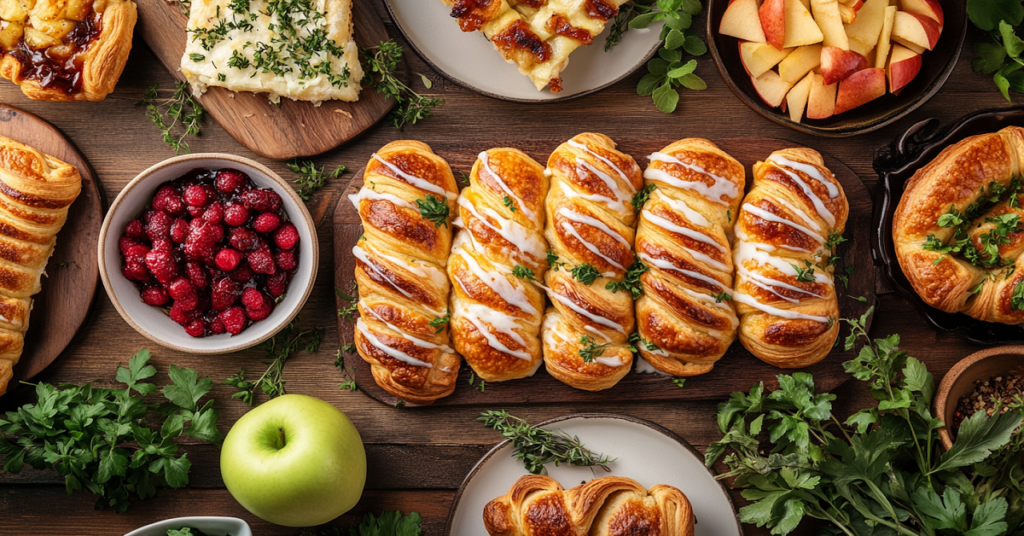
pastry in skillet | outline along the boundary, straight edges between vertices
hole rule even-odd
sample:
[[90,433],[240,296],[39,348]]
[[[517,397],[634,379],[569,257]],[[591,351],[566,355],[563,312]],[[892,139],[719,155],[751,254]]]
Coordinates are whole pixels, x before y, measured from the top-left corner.
[[0,0],[0,75],[18,84],[26,96],[32,99],[53,101],[102,100],[113,91],[126,63],[131,47],[133,29],[137,18],[135,3],[130,0]]
[[845,194],[839,182],[825,166],[820,154],[810,149],[798,148],[774,151],[766,161],[755,163],[753,187],[743,200],[734,229],[737,240],[734,250],[734,261],[736,272],[733,297],[740,319],[739,334],[741,343],[758,358],[770,364],[784,368],[802,368],[821,361],[831,350],[839,331],[839,312],[831,262],[832,248],[844,231],[849,209]]
[[355,343],[359,355],[370,364],[374,380],[389,393],[412,403],[428,404],[453,392],[461,359],[449,345],[447,328],[438,329],[439,321],[448,316],[449,281],[445,272],[452,240],[450,223],[457,197],[457,185],[449,165],[425,144],[414,141],[397,141],[388,144],[373,154],[365,169],[361,191],[349,197],[358,209],[364,233],[352,250],[356,260],[355,272],[359,295]]
[[615,283],[621,282],[635,259],[633,251],[635,216],[632,200],[643,181],[640,168],[630,156],[616,150],[612,140],[601,134],[583,133],[557,147],[547,161],[552,180],[546,202],[547,220],[545,234],[551,249],[548,271],[545,278],[552,306],[546,312],[542,328],[546,368],[553,377],[575,388],[594,391],[610,388],[629,372],[633,361],[628,338],[634,327],[634,305],[631,291],[615,291]]
[[645,183],[654,188],[642,209],[636,239],[637,257],[649,268],[640,278],[643,294],[635,304],[640,343],[637,347],[643,358],[659,371],[674,376],[693,376],[709,372],[735,339],[738,322],[730,297],[734,270],[732,256],[732,216],[737,215],[745,184],[745,167],[708,140],[691,138],[678,141],[649,156],[650,164],[644,174]]
[[81,176],[75,167],[11,139],[0,136],[0,394],[4,393],[22,353],[24,334],[27,330],[32,303],[31,297],[41,289],[40,280],[55,244],[56,236],[66,220],[68,210],[81,191]]
[[486,505],[483,514],[485,527],[490,536],[566,535],[651,536],[694,536],[695,519],[691,505],[686,495],[676,488],[668,485],[656,485],[648,490],[632,479],[613,476],[596,478],[566,491],[555,479],[542,475],[527,475],[520,478],[504,496],[496,498]]
[[458,200],[459,215],[454,224],[461,229],[456,237],[447,268],[452,284],[450,329],[455,348],[468,362],[478,377],[488,382],[521,378],[533,374],[542,362],[540,332],[545,302],[543,291],[532,281],[542,281],[546,267],[547,244],[542,234],[545,220],[544,203],[548,188],[548,180],[541,165],[519,150],[499,147],[480,153],[470,173],[470,186],[462,191]]

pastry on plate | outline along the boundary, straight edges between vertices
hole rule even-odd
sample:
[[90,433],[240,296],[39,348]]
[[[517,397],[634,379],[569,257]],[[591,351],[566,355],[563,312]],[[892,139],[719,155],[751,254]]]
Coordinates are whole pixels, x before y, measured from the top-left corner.
[[708,140],[691,138],[675,142],[649,157],[650,163],[644,174],[646,186],[653,189],[641,211],[635,246],[639,260],[648,268],[640,278],[643,294],[636,302],[637,323],[640,340],[636,345],[642,357],[660,372],[674,376],[687,377],[709,372],[735,339],[738,321],[731,299],[733,274],[732,245],[732,218],[737,215],[745,184],[745,167]]
[[135,4],[130,0],[0,0],[0,75],[18,84],[25,95],[32,99],[52,101],[102,100],[113,91],[126,63],[131,47],[133,30],[137,17]]
[[584,132],[557,147],[548,160],[551,182],[546,202],[546,237],[551,248],[545,280],[552,305],[546,312],[542,328],[546,369],[553,377],[575,388],[594,391],[610,388],[629,372],[633,361],[628,338],[634,327],[634,304],[630,290],[614,290],[625,278],[635,259],[633,251],[635,215],[632,198],[643,185],[642,173],[633,158],[615,149],[615,143],[605,135]]
[[485,506],[483,514],[484,524],[490,536],[558,535],[569,534],[652,536],[694,536],[695,519],[691,505],[686,495],[676,488],[668,485],[656,485],[647,490],[637,482],[628,478],[611,476],[594,479],[566,491],[555,479],[541,475],[527,475],[520,478],[504,496],[494,499]]
[[398,398],[418,404],[428,404],[453,392],[461,359],[449,345],[449,335],[444,322],[448,316],[449,281],[445,269],[451,247],[451,219],[457,197],[457,185],[449,165],[425,144],[414,141],[397,141],[388,144],[373,154],[364,171],[362,189],[349,197],[358,209],[364,232],[352,250],[356,263],[355,273],[359,296],[354,342],[359,355],[370,364],[373,377],[381,387]]
[[463,190],[458,200],[458,217],[453,223],[461,229],[455,239],[447,268],[452,284],[450,329],[455,348],[467,361],[478,377],[488,382],[522,378],[533,374],[542,362],[540,332],[545,303],[543,291],[533,281],[542,281],[546,267],[547,243],[542,235],[545,221],[544,203],[548,188],[544,167],[519,150],[507,148],[497,148],[480,153],[470,173],[470,186]]
[[300,2],[276,2],[268,0],[193,0],[190,9],[187,46],[181,61],[181,70],[196,92],[202,94],[209,86],[221,86],[233,91],[268,93],[271,102],[276,103],[283,97],[319,104],[326,100],[358,101],[363,72],[359,60],[359,52],[353,37],[352,0],[312,0]]
[[452,7],[451,16],[456,18],[462,31],[481,31],[506,61],[515,64],[522,74],[529,77],[539,91],[548,86],[551,92],[561,91],[561,73],[568,64],[569,56],[578,47],[591,44],[595,37],[602,32],[607,22],[615,17],[624,0],[441,0]]
[[802,368],[821,361],[831,350],[839,331],[839,311],[833,275],[832,250],[844,231],[849,211],[847,199],[840,183],[826,167],[820,154],[806,147],[775,151],[765,161],[754,164],[754,185],[743,200],[734,229],[737,242],[734,248],[735,280],[733,298],[740,318],[739,334],[741,343],[758,358],[770,364],[784,368]]
[[33,295],[42,290],[40,281],[55,244],[57,234],[65,223],[69,208],[81,191],[81,177],[77,168],[9,138],[0,136],[0,394],[4,393],[23,350],[24,334],[28,329]]

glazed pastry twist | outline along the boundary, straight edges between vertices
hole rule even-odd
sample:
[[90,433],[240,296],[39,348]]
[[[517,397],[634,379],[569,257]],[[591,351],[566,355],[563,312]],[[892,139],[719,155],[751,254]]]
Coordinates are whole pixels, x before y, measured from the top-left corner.
[[469,187],[463,190],[458,200],[459,216],[454,223],[461,229],[456,237],[448,264],[448,273],[452,283],[451,306],[451,334],[456,349],[468,362],[479,378],[489,382],[522,378],[533,374],[542,362],[540,332],[545,300],[541,289],[529,281],[530,277],[542,280],[546,264],[547,244],[542,234],[544,223],[543,203],[548,189],[548,180],[541,165],[519,150],[499,147],[482,153],[471,170]]
[[370,364],[375,381],[389,393],[409,402],[427,404],[450,394],[454,389],[460,358],[449,345],[448,331],[430,323],[447,316],[449,282],[444,269],[451,245],[450,220],[457,196],[457,185],[449,165],[425,144],[414,141],[396,141],[385,146],[372,156],[365,169],[362,189],[349,197],[357,207],[365,232],[354,248],[359,296],[355,342],[359,355]]
[[731,218],[737,214],[745,185],[744,166],[708,140],[684,138],[649,156],[651,162],[644,174],[645,182],[655,188],[642,210],[636,238],[637,257],[649,268],[640,278],[644,293],[636,303],[637,324],[641,342],[636,345],[643,358],[661,372],[674,376],[693,376],[709,372],[735,339],[738,322],[730,297],[733,274]]
[[[631,369],[632,353],[627,341],[634,326],[633,300],[630,292],[614,292],[605,287],[611,282],[622,280],[634,259],[633,249],[635,213],[631,198],[642,185],[642,175],[635,161],[629,156],[616,150],[612,140],[601,134],[583,133],[558,146],[548,161],[552,184],[546,201],[547,221],[545,234],[552,251],[551,267],[545,277],[552,306],[548,308],[543,324],[544,356],[547,370],[554,377],[576,388],[594,391],[613,387]],[[591,271],[590,279],[583,276]]]
[[695,520],[689,499],[677,488],[665,485],[656,485],[648,490],[632,479],[612,476],[597,478],[566,491],[554,480],[544,475],[528,475],[520,478],[505,496],[499,497],[487,504],[483,512],[484,524],[490,536],[567,535],[646,536],[693,536]]
[[766,161],[755,164],[753,187],[744,199],[735,227],[737,242],[734,250],[736,271],[733,299],[740,317],[740,341],[750,352],[767,363],[784,368],[802,368],[821,361],[830,352],[839,330],[839,312],[830,259],[830,246],[844,231],[849,209],[846,197],[839,182],[825,166],[820,154],[809,148],[777,150]]

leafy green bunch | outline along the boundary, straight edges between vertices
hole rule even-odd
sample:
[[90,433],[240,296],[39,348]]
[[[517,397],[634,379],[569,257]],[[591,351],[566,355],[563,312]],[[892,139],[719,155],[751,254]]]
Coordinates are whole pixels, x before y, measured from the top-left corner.
[[1024,8],[1021,4],[1021,0],[967,0],[967,12],[970,19],[975,26],[986,33],[986,38],[973,46],[978,57],[971,63],[975,71],[993,75],[994,82],[1007,101],[1012,102],[1008,89],[1024,93],[1024,61],[1020,56],[1024,49],[1024,41],[1017,36],[1015,31],[1024,19]]
[[730,470],[718,478],[731,478],[751,504],[740,510],[741,521],[771,528],[772,534],[790,534],[806,516],[829,522],[823,534],[868,535],[948,535],[991,536],[1024,534],[1021,511],[1024,507],[1021,434],[1013,435],[1024,417],[1024,411],[1012,411],[990,417],[983,411],[962,422],[954,447],[943,454],[937,431],[945,425],[929,411],[935,382],[924,364],[899,349],[899,335],[870,341],[865,328],[873,307],[862,318],[847,321],[853,330],[845,342],[848,350],[860,339],[866,340],[857,357],[844,365],[847,372],[869,385],[877,406],[860,411],[841,422],[832,412],[833,394],[816,393],[811,374],[779,375],[779,389],[767,393],[762,383],[747,393],[734,393],[729,401],[719,406],[718,423],[725,437],[709,446],[705,458],[709,466],[722,457]]
[[[157,369],[150,364],[150,351],[143,349],[129,360],[128,369],[118,365],[115,381],[124,385],[123,389],[95,388],[90,384],[57,386],[41,383],[35,385],[38,401],[9,412],[0,421],[0,455],[3,459],[3,472],[19,473],[26,463],[34,468],[52,470],[64,476],[67,491],[84,490],[97,495],[96,509],[111,506],[117,514],[127,511],[131,493],[143,499],[155,496],[158,486],[181,488],[187,484],[191,464],[186,454],[178,455],[179,447],[173,440],[183,434],[218,444],[224,439],[216,427],[218,415],[211,399],[201,406],[199,402],[213,386],[211,379],[199,378],[194,370],[170,366],[168,374],[171,382],[160,390],[166,402],[151,406],[142,398],[157,393],[157,385],[143,381],[156,375]],[[164,419],[157,428],[153,423],[159,418]]]

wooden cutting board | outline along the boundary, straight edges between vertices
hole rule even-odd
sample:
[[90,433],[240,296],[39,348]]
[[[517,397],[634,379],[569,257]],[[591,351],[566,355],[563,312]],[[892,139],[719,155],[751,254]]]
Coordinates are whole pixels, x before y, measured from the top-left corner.
[[[778,385],[776,375],[793,373],[764,363],[752,355],[737,340],[709,374],[687,379],[683,388],[675,385],[670,377],[653,374],[628,373],[615,387],[604,391],[590,392],[574,389],[551,377],[543,367],[532,377],[505,382],[488,383],[483,392],[470,384],[471,368],[463,361],[454,393],[433,403],[437,406],[452,406],[494,404],[504,405],[534,403],[717,399],[727,398],[733,391],[746,391],[759,382],[774,390]],[[838,288],[841,318],[861,317],[870,305],[855,300],[852,296],[871,296],[875,288],[875,275],[869,248],[872,201],[869,190],[851,169],[833,157],[823,154],[826,166],[833,172],[843,186],[851,209],[844,236],[849,240],[839,247],[836,273],[843,273],[847,266],[854,266],[849,288]],[[335,283],[338,289],[347,290],[354,280],[355,260],[351,252],[362,231],[358,212],[346,197],[362,187],[361,169],[346,189],[334,212]],[[470,170],[480,151],[492,147],[506,146],[521,149],[539,162],[546,162],[549,154],[561,142],[544,140],[515,140],[483,147],[477,144],[456,142],[432,147],[436,153],[447,159],[455,172]],[[776,150],[800,145],[783,140],[762,138],[732,138],[713,141],[747,167],[747,190],[753,181],[752,165]],[[825,360],[801,371],[813,374],[817,388],[824,391],[832,390],[850,378],[841,364],[853,358],[856,352],[843,352],[842,341],[850,329],[844,324],[839,337],[839,344]],[[355,352],[344,355],[344,364],[360,390],[382,403],[393,405],[399,400],[375,384],[368,364]],[[619,138],[618,149],[630,154],[645,168],[647,163],[644,157],[676,140]],[[343,345],[353,342],[353,325],[339,317],[339,334]],[[338,308],[345,307],[348,303],[338,298]]]
[[[251,150],[267,158],[282,160],[319,154],[334,148],[356,136],[385,116],[394,104],[371,88],[363,87],[358,102],[327,101],[317,108],[311,103],[282,98],[280,109],[268,103],[267,94],[235,93],[219,87],[211,87],[199,100],[207,112],[237,141]],[[186,31],[188,20],[177,2],[169,0],[136,0],[140,15],[137,30],[164,66],[179,80],[185,80],[179,68],[186,45]],[[353,10],[356,43],[362,47],[374,46],[388,39],[384,25],[374,11],[370,0],[353,0]]]
[[14,376],[8,389],[18,388],[18,382],[31,379],[53,362],[70,343],[86,319],[96,292],[99,274],[97,252],[98,238],[104,212],[104,202],[94,173],[84,158],[72,144],[59,130],[37,117],[7,105],[0,105],[0,135],[8,137],[77,167],[82,177],[82,191],[70,208],[67,220],[57,237],[56,249],[50,259],[43,279],[41,292],[35,296],[23,353],[19,362],[14,368]]

